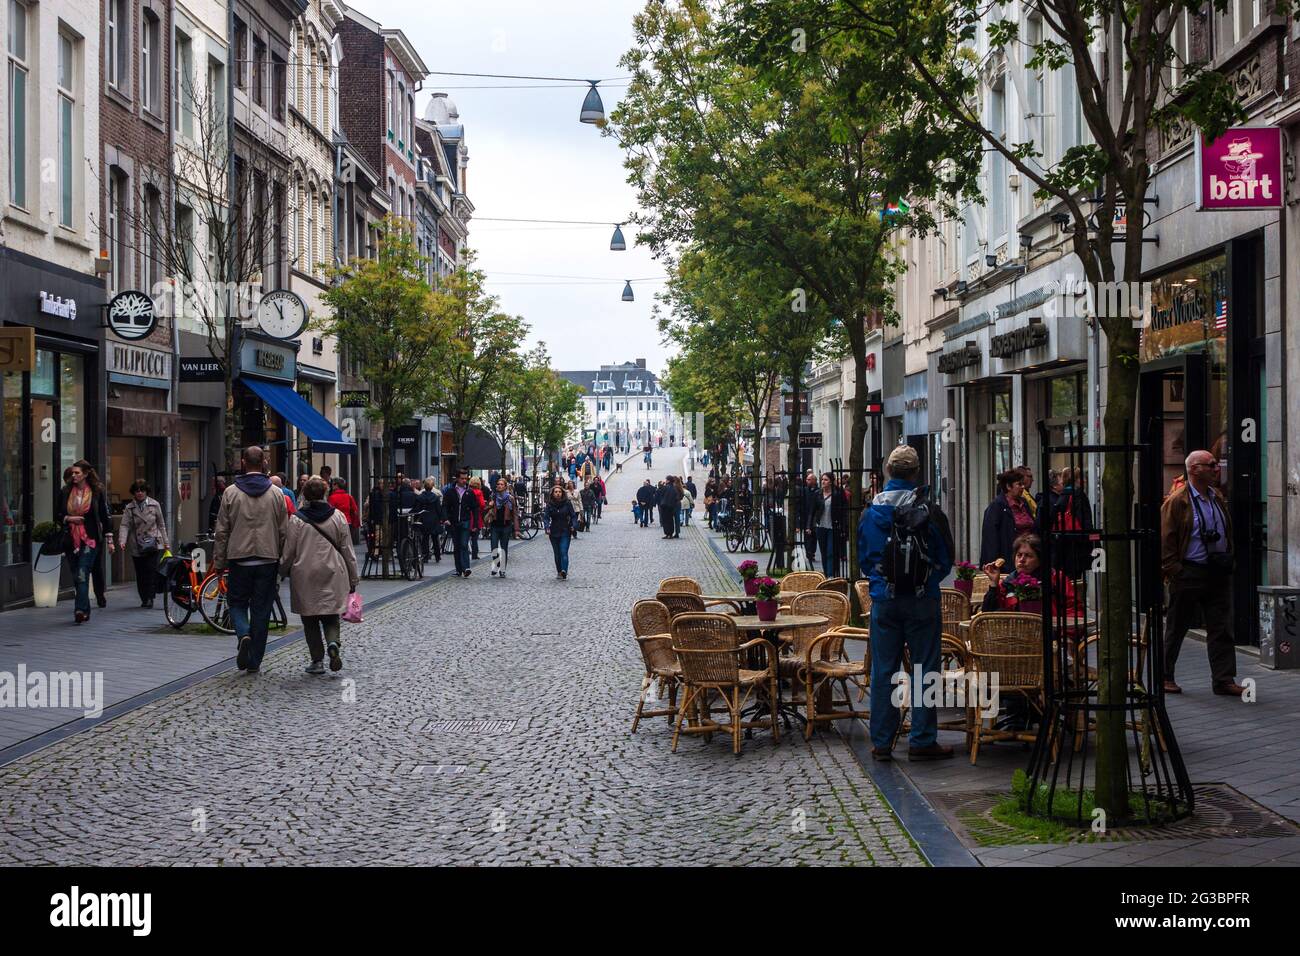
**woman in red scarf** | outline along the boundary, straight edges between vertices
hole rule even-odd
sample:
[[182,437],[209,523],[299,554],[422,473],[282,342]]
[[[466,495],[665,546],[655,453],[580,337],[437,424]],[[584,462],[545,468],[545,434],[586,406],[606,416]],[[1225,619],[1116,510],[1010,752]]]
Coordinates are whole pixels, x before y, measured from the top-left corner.
[[[1012,545],[1014,570],[1004,577],[1005,568],[999,568],[996,562],[987,563],[983,569],[991,582],[982,607],[983,611],[1012,611],[1020,609],[1016,592],[1021,589],[1037,588],[1041,597],[1041,540],[1036,534],[1021,534]],[[1079,605],[1073,581],[1058,569],[1052,574],[1053,620],[1062,620],[1068,625],[1085,620],[1083,610]]]
[[56,517],[65,532],[65,551],[74,572],[75,591],[74,618],[77,625],[90,618],[89,584],[91,574],[101,547],[106,547],[111,555],[115,549],[111,519],[101,483],[96,473],[87,461],[79,460],[70,467],[69,483],[65,485],[57,500]]

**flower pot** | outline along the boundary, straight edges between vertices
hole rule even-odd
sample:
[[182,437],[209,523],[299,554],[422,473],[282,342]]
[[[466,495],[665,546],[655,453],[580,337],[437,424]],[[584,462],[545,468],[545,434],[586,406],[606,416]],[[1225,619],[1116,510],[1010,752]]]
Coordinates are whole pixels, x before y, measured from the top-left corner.
[[62,565],[62,554],[42,556],[38,554],[32,563],[32,577],[34,606],[51,608],[57,606]]
[[1023,613],[1042,614],[1042,599],[1037,600],[1024,600],[1019,602],[1017,610]]
[[779,604],[775,598],[771,600],[757,600],[755,603],[757,615],[760,621],[775,621],[778,613]]
[[744,586],[745,594],[749,596],[754,596],[757,592],[758,586],[755,578],[749,578],[744,580]]
[[969,600],[973,592],[973,580],[969,579],[956,579],[954,582],[954,588],[965,595]]

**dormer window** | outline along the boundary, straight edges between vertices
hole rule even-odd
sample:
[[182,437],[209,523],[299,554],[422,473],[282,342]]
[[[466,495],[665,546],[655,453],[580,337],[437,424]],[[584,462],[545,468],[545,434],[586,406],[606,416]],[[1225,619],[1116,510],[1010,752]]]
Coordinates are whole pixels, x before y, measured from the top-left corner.
[[638,393],[642,391],[642,380],[638,378],[626,378],[624,385],[624,390],[628,392],[636,392]]
[[593,393],[603,393],[612,392],[614,389],[614,383],[610,380],[596,380],[593,385]]

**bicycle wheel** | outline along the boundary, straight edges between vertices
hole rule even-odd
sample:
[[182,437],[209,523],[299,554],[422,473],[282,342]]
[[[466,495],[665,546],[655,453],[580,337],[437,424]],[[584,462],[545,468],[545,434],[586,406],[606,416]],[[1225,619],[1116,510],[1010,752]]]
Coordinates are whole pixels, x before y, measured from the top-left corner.
[[728,551],[734,553],[740,550],[743,543],[744,535],[742,530],[731,529],[726,532],[726,546]]
[[414,549],[414,565],[416,578],[422,579],[424,574],[425,561],[418,537],[411,537],[410,542]]
[[416,576],[416,566],[418,562],[418,549],[409,538],[400,543],[398,551],[398,567],[403,578],[407,580],[414,580]]
[[[163,607],[165,619],[173,628],[180,629],[187,623],[194,610],[192,590],[181,585],[178,571],[174,570],[167,575],[165,587],[163,591]],[[178,588],[183,596],[189,599],[182,602],[177,600],[176,595]]]
[[271,615],[268,624],[268,628],[281,629],[286,629],[288,625],[288,617],[280,598],[278,592],[275,597]]
[[534,538],[539,530],[541,522],[539,518],[535,515],[530,515],[521,522],[520,527],[520,534],[526,540],[530,540]]
[[231,617],[228,599],[227,576],[225,572],[219,574],[214,572],[208,575],[201,584],[199,598],[199,609],[205,621],[216,630],[229,634],[234,634],[235,630]]

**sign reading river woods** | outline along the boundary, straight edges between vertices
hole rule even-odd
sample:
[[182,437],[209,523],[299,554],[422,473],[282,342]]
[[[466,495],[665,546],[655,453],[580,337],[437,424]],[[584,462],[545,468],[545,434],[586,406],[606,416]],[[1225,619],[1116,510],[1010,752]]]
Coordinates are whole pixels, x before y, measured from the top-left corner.
[[1283,165],[1284,159],[1282,132],[1279,127],[1240,127],[1229,129],[1215,141],[1205,142],[1203,135],[1196,135],[1196,179],[1198,186],[1198,209],[1205,211],[1269,209],[1282,209],[1284,177]]

